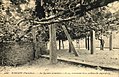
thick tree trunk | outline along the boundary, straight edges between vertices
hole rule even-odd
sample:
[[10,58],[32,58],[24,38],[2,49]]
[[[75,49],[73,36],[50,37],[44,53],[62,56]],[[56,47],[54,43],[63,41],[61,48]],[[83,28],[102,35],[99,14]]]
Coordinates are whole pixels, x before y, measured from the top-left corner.
[[91,54],[94,54],[95,50],[95,31],[93,29],[91,32],[91,37],[90,41],[91,39],[91,45],[90,43],[91,47]]
[[50,63],[53,64],[57,63],[57,52],[56,39],[56,31],[54,23],[53,25],[49,25],[49,29],[50,41]]

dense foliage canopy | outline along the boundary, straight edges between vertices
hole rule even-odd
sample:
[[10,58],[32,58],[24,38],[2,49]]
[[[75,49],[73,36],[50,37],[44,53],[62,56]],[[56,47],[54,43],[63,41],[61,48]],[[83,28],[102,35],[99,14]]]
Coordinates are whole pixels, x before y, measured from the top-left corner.
[[[59,23],[61,24],[56,24],[57,26],[57,39],[62,39],[66,38],[62,29],[61,30],[61,25],[63,25],[67,26],[67,28],[73,39],[74,38],[82,36],[85,37],[88,33],[88,31],[92,30],[92,29],[96,31],[98,36],[101,30],[104,34],[105,32],[105,31],[110,29],[117,30],[118,28],[117,26],[111,25],[109,27],[109,24],[118,24],[118,13],[113,14],[109,13],[111,12],[105,13],[105,7],[102,7],[107,5],[107,4],[119,0],[36,0],[36,3],[35,0],[2,0],[0,3],[0,33],[1,37],[5,40],[15,40],[20,39],[24,37],[28,38],[27,39],[32,36],[30,32],[31,31],[33,27],[40,27],[36,29],[37,34],[41,34],[44,38],[44,36],[48,38],[48,24]],[[65,36],[62,36],[63,35]]]

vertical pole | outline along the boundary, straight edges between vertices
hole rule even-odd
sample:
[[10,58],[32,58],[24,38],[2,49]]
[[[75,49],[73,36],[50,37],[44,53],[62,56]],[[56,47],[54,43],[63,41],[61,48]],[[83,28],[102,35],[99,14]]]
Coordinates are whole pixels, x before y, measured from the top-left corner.
[[37,56],[36,51],[36,32],[35,28],[32,29],[33,41],[33,51],[34,49],[33,54],[34,58],[36,58],[36,54]]
[[86,50],[88,48],[87,44],[88,46],[87,41],[87,35],[85,38],[85,46]]
[[93,54],[95,50],[95,31],[93,29],[91,32],[91,40],[90,38],[91,44],[90,43],[91,46],[91,54]]
[[80,45],[80,38],[79,41],[79,50],[81,48]]
[[80,39],[77,39],[76,42],[76,48],[77,46],[79,50],[80,48]]
[[113,42],[112,44],[113,36],[112,31],[109,38],[109,50],[113,50],[113,44],[112,46]]
[[62,39],[62,47],[64,50],[64,41]]
[[87,42],[87,49],[90,50],[90,40],[89,42],[90,39],[88,35]]
[[101,40],[103,39],[99,39],[100,43],[100,50],[102,50]]
[[59,38],[59,50],[61,50],[61,40]]
[[56,31],[54,23],[53,25],[49,25],[49,29],[50,43],[50,63],[52,64],[56,64],[57,62],[57,54],[56,50],[57,52],[56,39]]
[[71,53],[71,46],[69,42],[69,53]]

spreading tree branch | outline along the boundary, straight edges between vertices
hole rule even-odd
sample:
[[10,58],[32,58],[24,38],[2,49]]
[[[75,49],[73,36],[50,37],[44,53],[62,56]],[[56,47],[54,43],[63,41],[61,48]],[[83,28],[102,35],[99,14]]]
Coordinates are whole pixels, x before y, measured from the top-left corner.
[[[43,25],[48,24],[46,25],[57,23],[63,22],[70,21],[78,17],[80,17],[84,15],[85,15],[85,13],[89,11],[99,7],[106,6],[106,5],[115,1],[119,1],[117,0],[96,0],[95,2],[87,4],[88,5],[83,5],[76,7],[78,6],[74,7],[74,9],[75,15],[73,15],[69,17],[62,19],[61,17],[67,14],[68,13],[70,13],[70,9],[64,10],[66,11],[61,11],[60,13],[49,17],[43,18],[37,21],[33,21],[34,23]],[[22,22],[23,21],[25,20],[20,20],[18,24]],[[39,25],[35,26],[33,27],[39,27]],[[32,28],[30,25],[30,30]],[[79,3],[76,4],[79,5]],[[28,33],[27,31],[26,34]],[[21,36],[22,37],[25,35]],[[61,18],[58,18],[59,17]],[[56,18],[58,19],[55,19]]]
[[48,21],[44,21],[38,22],[40,21],[34,21],[34,23],[43,25],[48,24],[46,25],[57,23],[65,22],[70,21],[76,18],[78,16],[71,16],[73,17],[64,18],[66,19],[59,18],[56,20]]

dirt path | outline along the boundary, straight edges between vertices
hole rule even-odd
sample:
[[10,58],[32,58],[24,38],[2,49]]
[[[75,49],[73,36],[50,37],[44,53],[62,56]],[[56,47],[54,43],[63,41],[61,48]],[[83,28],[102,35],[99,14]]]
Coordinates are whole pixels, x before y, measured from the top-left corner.
[[6,76],[10,77],[11,74],[13,76],[11,77],[18,76],[16,77],[21,76],[33,76],[33,75],[45,77],[48,76],[48,77],[51,76],[53,77],[58,76],[62,77],[71,76],[69,77],[76,76],[74,77],[78,76],[87,77],[88,74],[88,77],[118,77],[119,75],[119,73],[118,72],[110,71],[105,71],[101,69],[95,69],[79,66],[81,65],[75,65],[69,64],[62,62],[59,61],[56,65],[53,65],[49,64],[49,60],[42,58],[41,58],[35,61],[30,62],[24,65],[16,67],[7,66],[5,67],[1,67],[0,70],[0,75],[1,75],[0,77],[4,77]]
[[91,52],[85,49],[78,49],[77,52],[78,50],[80,55],[81,56],[77,57],[72,53],[70,53],[69,54],[68,49],[63,49],[65,50],[59,50],[58,52],[58,56],[63,58],[72,59],[84,62],[88,62],[96,64],[98,67],[98,65],[107,66],[113,66],[114,68],[114,66],[118,68],[119,68],[119,50],[115,50],[111,51],[107,50],[101,51],[103,50],[96,50],[92,56],[90,53]]

